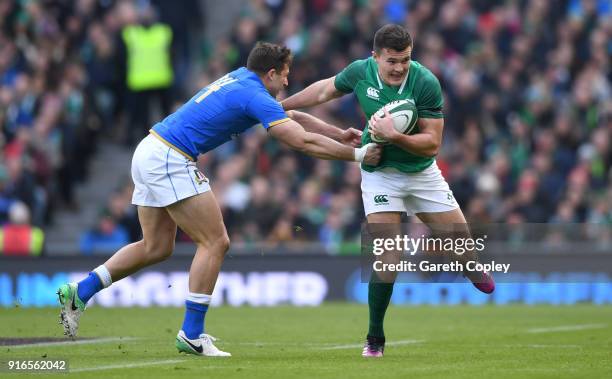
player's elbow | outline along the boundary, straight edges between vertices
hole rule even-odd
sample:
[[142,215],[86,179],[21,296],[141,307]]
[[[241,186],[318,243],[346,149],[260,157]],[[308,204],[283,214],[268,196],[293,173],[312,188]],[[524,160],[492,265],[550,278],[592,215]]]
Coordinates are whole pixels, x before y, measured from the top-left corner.
[[434,157],[438,155],[440,148],[440,144],[433,144],[428,150],[425,154],[429,157]]
[[302,133],[304,134],[299,137],[301,138],[296,139],[294,149],[302,153],[308,153],[310,150],[309,146],[312,146],[314,139],[311,133]]
[[336,94],[337,91],[334,82],[334,78],[329,78],[319,81],[321,89],[317,97],[317,102],[320,104],[328,101],[338,96]]
[[425,148],[420,151],[421,155],[428,158],[432,158],[438,155],[440,148],[441,144],[433,142],[432,142]]
[[307,133],[302,133],[295,135],[290,138],[284,138],[280,140],[287,145],[292,149],[299,152],[303,153],[307,151],[308,139]]
[[326,102],[330,100],[332,96],[326,91],[321,91],[318,96],[317,99],[317,103],[320,104]]

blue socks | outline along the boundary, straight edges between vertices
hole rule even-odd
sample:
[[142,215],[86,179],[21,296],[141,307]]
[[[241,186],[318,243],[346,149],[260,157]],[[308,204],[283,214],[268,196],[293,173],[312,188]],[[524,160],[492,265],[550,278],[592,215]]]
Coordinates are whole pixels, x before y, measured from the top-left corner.
[[204,319],[208,308],[208,304],[203,304],[188,300],[185,301],[186,307],[185,316],[183,324],[182,329],[186,336],[190,339],[197,339],[204,331]]
[[80,300],[85,304],[89,301],[91,297],[104,288],[109,287],[112,283],[112,278],[110,273],[104,265],[100,265],[89,273],[88,277],[77,283],[78,285],[77,294]]
[[104,288],[103,284],[98,275],[92,271],[87,277],[78,283],[77,293],[79,298],[85,305],[92,296]]
[[204,321],[206,312],[211,301],[211,295],[189,292],[188,296],[185,303],[186,307],[185,316],[182,329],[188,339],[197,339],[204,331]]

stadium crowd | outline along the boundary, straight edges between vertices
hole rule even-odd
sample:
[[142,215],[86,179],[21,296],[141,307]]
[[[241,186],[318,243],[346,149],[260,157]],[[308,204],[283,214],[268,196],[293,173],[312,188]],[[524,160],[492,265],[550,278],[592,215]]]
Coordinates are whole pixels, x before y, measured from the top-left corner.
[[[127,82],[128,46],[122,32],[129,26],[154,21],[156,15],[163,15],[163,23],[171,28],[174,84],[168,91],[178,99],[190,63],[188,29],[201,24],[198,0],[189,0],[173,5],[163,1],[144,2],[92,0],[61,1],[57,0],[2,0],[0,4],[0,146],[0,224],[10,224],[10,214],[13,206],[25,204],[31,224],[36,227],[49,225],[53,220],[54,209],[61,207],[78,211],[79,206],[100,206],[96,205],[77,204],[74,193],[75,185],[89,179],[89,163],[99,144],[100,136],[106,141],[133,143],[134,134],[142,136],[144,127],[138,130],[137,125],[143,118],[139,101],[146,93],[134,94]],[[138,233],[132,233],[131,238],[138,238]],[[107,207],[112,209],[112,199]]]
[[[322,78],[333,76],[350,62],[370,55],[375,30],[386,22],[406,24],[415,40],[413,58],[431,69],[440,80],[445,96],[445,143],[437,160],[469,222],[550,223],[594,222],[612,224],[612,173],[611,169],[612,97],[610,59],[612,52],[612,9],[609,1],[465,1],[377,1],[313,1],[250,1],[227,41],[219,41],[206,65],[203,83],[243,63],[248,50],[258,38],[286,43],[295,53],[288,92],[293,93]],[[337,251],[337,241],[358,235],[362,214],[358,168],[350,163],[317,161],[285,151],[255,132],[204,158],[225,211],[226,221],[234,240],[274,240],[317,239]],[[363,127],[365,121],[352,96],[346,96],[334,103],[309,110],[335,125]]]
[[[558,223],[586,222],[612,224],[612,95],[610,61],[612,54],[612,5],[607,0],[446,0],[401,1],[397,0],[246,0],[230,34],[213,42],[202,35],[199,54],[188,53],[194,41],[180,21],[194,18],[187,10],[168,10],[163,1],[152,2],[165,8],[157,14],[175,31],[173,51],[175,76],[172,94],[175,105],[223,74],[245,64],[249,49],[260,39],[286,44],[295,54],[285,97],[315,81],[334,75],[351,62],[370,55],[375,30],[387,22],[407,25],[414,39],[413,58],[428,67],[440,80],[445,98],[444,144],[437,161],[469,222]],[[0,3],[0,122],[3,140],[0,162],[0,220],[4,221],[11,202],[18,198],[30,207],[34,225],[45,225],[58,198],[67,206],[73,205],[72,188],[87,177],[88,162],[101,135],[118,133],[131,144],[125,81],[123,71],[112,69],[125,58],[121,48],[121,31],[126,25],[142,21],[148,2],[79,0],[74,2],[13,0]],[[342,253],[342,241],[358,239],[362,214],[359,167],[355,164],[317,160],[289,151],[256,128],[201,158],[198,164],[210,178],[233,242],[257,242],[320,241],[333,253]],[[336,125],[361,128],[366,122],[353,97],[348,96],[308,111]],[[102,218],[109,218],[133,240],[139,236],[129,204],[129,185],[112,195]],[[189,26],[202,30],[201,23]]]

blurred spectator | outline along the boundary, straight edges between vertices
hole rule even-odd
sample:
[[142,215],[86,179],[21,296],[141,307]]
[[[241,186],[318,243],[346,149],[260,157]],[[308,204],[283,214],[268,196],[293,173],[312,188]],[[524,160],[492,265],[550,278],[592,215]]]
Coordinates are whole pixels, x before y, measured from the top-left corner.
[[185,85],[190,79],[193,62],[192,54],[193,48],[197,43],[201,43],[202,34],[201,31],[205,26],[206,20],[201,9],[201,0],[182,0],[177,2],[173,2],[165,0],[152,0],[159,17],[159,22],[169,25],[172,30],[172,43],[174,74],[173,97],[187,98],[191,96],[190,89]]
[[82,234],[80,242],[80,249],[81,253],[89,255],[96,253],[112,253],[129,242],[129,232],[115,220],[108,210],[104,210],[99,217],[97,221],[97,225],[92,229],[87,231]]
[[121,31],[121,42],[119,46],[119,57],[126,88],[126,111],[128,116],[127,141],[129,145],[133,145],[147,135],[149,129],[152,125],[151,110],[153,101],[158,101],[163,117],[170,113],[173,100],[171,91],[174,80],[173,53],[173,31],[167,24],[157,21],[157,16],[154,8],[150,6],[145,6],[138,8],[130,2],[120,3],[120,10],[124,18],[125,24]]
[[337,212],[329,212],[324,223],[319,230],[319,240],[329,253],[336,254],[338,253],[344,238],[342,230],[343,224],[340,214]]
[[127,232],[131,241],[135,241],[140,239],[142,235],[135,208],[131,204],[131,193],[126,196],[125,191],[123,192],[117,192],[112,195],[107,204],[109,214],[117,223],[120,226]]
[[17,201],[10,206],[9,213],[9,222],[0,228],[0,254],[12,256],[41,255],[44,244],[44,233],[41,229],[30,224],[30,213],[28,207],[22,202]]

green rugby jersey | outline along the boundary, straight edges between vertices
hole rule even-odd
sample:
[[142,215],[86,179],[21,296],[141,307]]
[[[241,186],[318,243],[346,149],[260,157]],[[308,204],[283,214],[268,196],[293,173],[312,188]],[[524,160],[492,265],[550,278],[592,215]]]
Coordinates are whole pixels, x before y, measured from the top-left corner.
[[[389,86],[379,78],[377,62],[372,57],[366,59],[354,61],[335,77],[335,87],[340,91],[346,93],[354,92],[367,119],[387,103],[397,100],[403,100],[414,101],[417,109],[419,118],[443,118],[442,108],[443,100],[441,89],[438,79],[426,67],[415,61],[410,62],[409,73],[400,87]],[[392,167],[404,172],[411,173],[423,171],[433,163],[434,158],[418,156],[391,144],[386,144],[383,149],[381,160],[378,166],[370,166],[362,164],[363,169],[370,172],[387,167]],[[362,139],[363,144],[371,142],[366,122]],[[410,134],[418,133],[418,123],[417,125]]]

